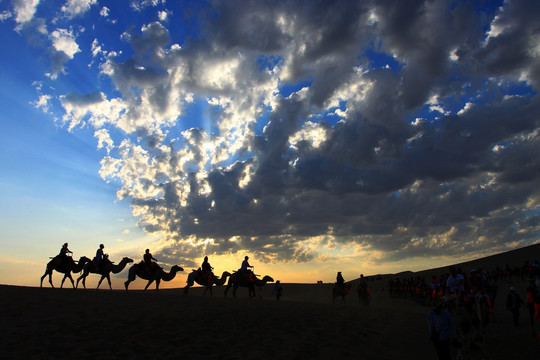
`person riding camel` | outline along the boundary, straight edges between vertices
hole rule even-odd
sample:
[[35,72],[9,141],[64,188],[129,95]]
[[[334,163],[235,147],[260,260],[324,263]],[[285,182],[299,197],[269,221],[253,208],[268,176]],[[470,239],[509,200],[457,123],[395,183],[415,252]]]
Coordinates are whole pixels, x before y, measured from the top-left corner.
[[153,257],[151,253],[150,254],[149,249],[146,249],[144,254],[143,257],[144,264],[148,272],[151,272],[154,266],[157,266],[151,261],[153,260],[157,262],[158,260],[154,258]]
[[204,272],[208,272],[212,273],[213,267],[209,264],[208,260],[208,256],[205,256],[204,260],[201,266],[202,271]]
[[342,287],[344,287],[344,284],[345,282],[341,272],[339,272],[337,273],[336,282],[337,286]]
[[59,259],[59,264],[66,264],[70,259],[73,260],[66,254],[70,253],[73,254],[73,252],[68,249],[68,243],[64,243],[57,258]]
[[103,253],[104,245],[102,244],[100,244],[93,261],[94,263],[94,271],[99,272],[100,268],[99,267],[101,263],[104,258],[104,251]]
[[253,272],[248,268],[254,268],[248,263],[249,257],[247,256],[245,256],[245,258],[242,263],[241,266],[240,271],[244,272],[244,273],[248,274],[249,280],[250,282],[254,282],[255,281]]
[[208,283],[212,283],[213,275],[213,267],[209,264],[208,257],[209,256],[205,256],[203,263],[201,265],[200,271],[199,271],[201,276],[207,276],[207,279]]

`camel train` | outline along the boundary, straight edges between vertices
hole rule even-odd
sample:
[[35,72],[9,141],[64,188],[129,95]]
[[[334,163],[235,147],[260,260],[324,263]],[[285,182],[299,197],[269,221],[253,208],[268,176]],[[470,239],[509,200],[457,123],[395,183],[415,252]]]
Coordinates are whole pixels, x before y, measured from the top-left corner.
[[[52,272],[56,271],[64,274],[61,284],[61,289],[66,279],[71,281],[73,288],[78,288],[80,281],[86,290],[86,278],[91,274],[97,274],[101,276],[97,286],[97,290],[105,278],[111,291],[112,287],[110,273],[117,274],[123,271],[127,265],[133,263],[133,259],[125,257],[117,264],[109,260],[108,255],[103,253],[104,246],[100,245],[96,257],[92,260],[87,257],[83,256],[78,261],[74,261],[66,242],[62,247],[60,254],[51,259],[46,266],[46,270],[40,281],[40,287],[43,287],[43,279],[48,276],[50,285],[54,288],[52,280]],[[220,278],[214,275],[206,257],[204,265],[205,270],[200,269],[194,270],[188,275],[187,284],[184,288],[184,292],[187,296],[190,287],[197,283],[205,288],[203,295],[209,290],[212,296],[212,286],[221,286],[228,282],[224,294],[225,298],[232,286],[232,294],[235,298],[238,287],[247,287],[249,298],[256,297],[255,288],[261,288],[269,282],[274,282],[273,278],[267,275],[261,279],[251,271],[240,270],[230,273],[225,270]],[[147,249],[142,261],[131,266],[128,271],[128,277],[124,284],[126,292],[132,282],[138,277],[148,281],[143,290],[147,290],[150,285],[155,282],[157,292],[161,281],[170,281],[174,279],[177,273],[183,271],[182,267],[175,265],[167,272],[157,264]],[[76,285],[71,273],[81,273],[77,280]]]

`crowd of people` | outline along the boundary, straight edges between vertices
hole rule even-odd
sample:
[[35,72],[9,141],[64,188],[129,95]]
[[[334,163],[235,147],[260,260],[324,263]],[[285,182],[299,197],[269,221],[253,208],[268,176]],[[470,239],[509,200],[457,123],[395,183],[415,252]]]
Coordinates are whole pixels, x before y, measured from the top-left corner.
[[[527,261],[520,266],[498,266],[491,270],[474,268],[467,272],[456,266],[450,266],[447,271],[434,275],[428,281],[424,276],[393,277],[388,280],[386,288],[390,296],[412,298],[422,305],[434,307],[429,314],[429,333],[439,359],[450,359],[450,348],[455,347],[461,352],[462,328],[463,317],[456,313],[456,307],[460,306],[471,314],[471,319],[475,322],[473,326],[481,327],[486,325],[490,318],[494,316],[494,307],[498,292],[506,291],[505,308],[511,313],[513,326],[519,326],[520,320],[520,310],[526,307],[533,336],[539,336],[535,327],[540,321],[540,264],[535,260],[531,262]],[[486,310],[484,319],[477,318],[478,308],[473,304],[480,301],[484,301]],[[513,284],[519,283],[523,289],[523,283],[527,284],[526,292],[520,292]],[[503,283],[507,285],[506,289],[502,287]]]

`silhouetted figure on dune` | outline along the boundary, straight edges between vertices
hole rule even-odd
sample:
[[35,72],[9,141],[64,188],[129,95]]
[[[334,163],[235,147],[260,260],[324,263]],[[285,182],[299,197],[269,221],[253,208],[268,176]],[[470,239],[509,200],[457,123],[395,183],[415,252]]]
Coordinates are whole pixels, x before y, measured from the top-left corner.
[[509,292],[507,296],[506,306],[508,310],[512,313],[514,326],[518,327],[519,323],[519,313],[520,309],[523,304],[523,301],[519,295],[516,291],[514,287],[510,287]]
[[277,280],[274,286],[272,293],[276,298],[276,300],[279,300],[282,294],[282,290],[283,290],[280,280]]
[[439,360],[450,360],[450,354],[452,341],[457,341],[457,334],[455,324],[449,312],[444,309],[442,304],[440,304],[429,313],[429,330],[430,338],[435,347],[437,354]]

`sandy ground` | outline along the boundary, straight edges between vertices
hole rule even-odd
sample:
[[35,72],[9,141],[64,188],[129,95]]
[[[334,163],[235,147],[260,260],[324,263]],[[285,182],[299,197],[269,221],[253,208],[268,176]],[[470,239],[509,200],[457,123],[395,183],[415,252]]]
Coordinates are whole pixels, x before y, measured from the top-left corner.
[[[249,300],[246,288],[239,288],[237,298],[223,297],[224,287],[214,288],[213,297],[202,295],[202,288],[192,288],[186,297],[182,289],[171,289],[156,291],[85,290],[0,286],[0,359],[9,359],[205,359],[436,359],[436,354],[428,336],[428,314],[431,308],[420,304],[409,298],[391,298],[385,290],[386,279],[369,283],[373,297],[369,307],[359,304],[355,286],[344,302],[332,303],[331,284],[283,284],[283,297],[277,302],[271,295],[273,284],[265,285],[259,297]],[[540,339],[534,336],[524,308],[522,312],[520,326],[513,327],[510,313],[505,309],[505,298],[509,284],[517,287],[524,300],[527,280],[499,281],[499,298],[496,303],[494,318],[486,330],[486,336],[479,349],[466,355],[465,359],[537,359],[540,355]],[[540,332],[540,322],[535,322],[536,331]],[[496,258],[499,263],[505,264],[504,258]]]

